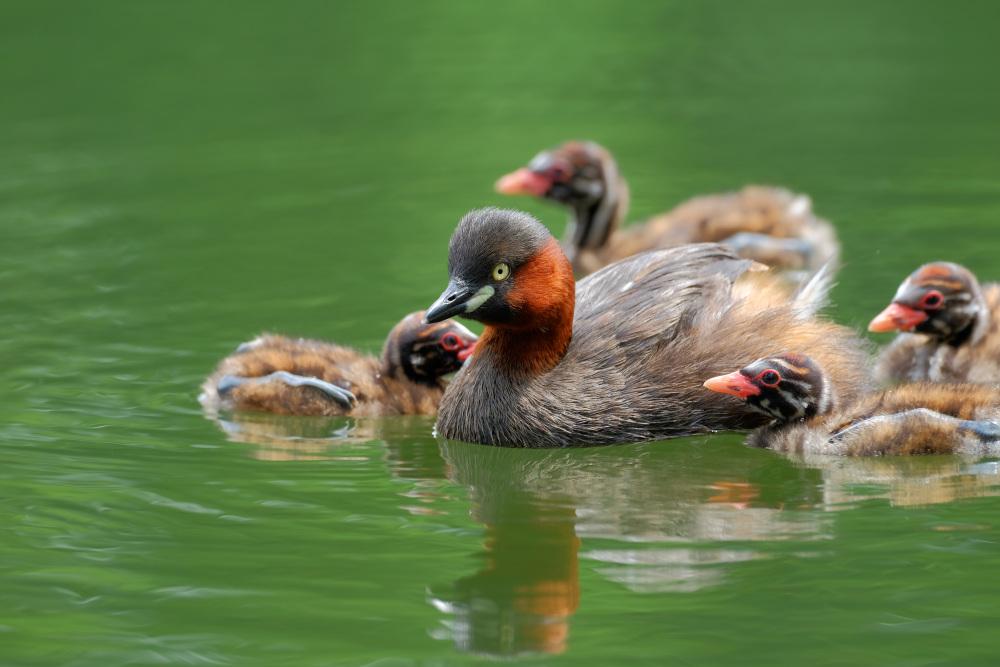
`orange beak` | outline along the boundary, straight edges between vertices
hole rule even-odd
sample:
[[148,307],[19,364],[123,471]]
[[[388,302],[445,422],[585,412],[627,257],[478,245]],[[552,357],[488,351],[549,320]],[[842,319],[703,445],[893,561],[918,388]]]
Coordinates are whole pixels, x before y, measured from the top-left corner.
[[873,319],[867,328],[870,332],[909,331],[929,318],[926,312],[896,303],[892,303]]
[[759,395],[761,392],[760,388],[755,385],[746,377],[738,371],[725,375],[714,377],[704,382],[704,387],[714,392],[733,395],[745,399],[750,396]]
[[511,195],[525,195],[542,196],[548,191],[552,184],[550,179],[527,168],[521,168],[500,178],[495,185],[496,191],[502,194]]

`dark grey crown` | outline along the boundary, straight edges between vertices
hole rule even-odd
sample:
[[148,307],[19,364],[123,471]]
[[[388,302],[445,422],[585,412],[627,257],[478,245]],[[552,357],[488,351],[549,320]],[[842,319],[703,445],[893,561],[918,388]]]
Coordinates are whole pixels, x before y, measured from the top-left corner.
[[449,271],[451,275],[466,278],[485,278],[497,262],[505,262],[515,268],[535,255],[552,237],[548,230],[537,220],[529,214],[515,210],[492,208],[474,209],[463,217],[451,239],[449,250]]

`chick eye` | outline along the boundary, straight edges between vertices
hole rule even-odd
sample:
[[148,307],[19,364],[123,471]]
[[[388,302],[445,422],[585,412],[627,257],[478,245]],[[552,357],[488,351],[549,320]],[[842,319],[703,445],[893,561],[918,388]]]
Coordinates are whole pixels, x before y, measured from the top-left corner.
[[556,181],[564,181],[569,180],[570,172],[568,168],[564,165],[556,163],[549,170],[549,177]]
[[457,336],[454,334],[447,334],[441,338],[440,343],[443,348],[447,351],[453,351],[459,348],[460,343]]
[[781,380],[780,374],[776,371],[770,369],[764,371],[758,375],[756,379],[762,384],[769,387],[777,387]]
[[932,290],[923,296],[920,302],[920,307],[929,310],[936,310],[942,308],[944,301],[944,297],[938,290]]
[[510,267],[505,263],[498,263],[492,270],[492,278],[496,281],[502,281],[506,279],[510,274]]

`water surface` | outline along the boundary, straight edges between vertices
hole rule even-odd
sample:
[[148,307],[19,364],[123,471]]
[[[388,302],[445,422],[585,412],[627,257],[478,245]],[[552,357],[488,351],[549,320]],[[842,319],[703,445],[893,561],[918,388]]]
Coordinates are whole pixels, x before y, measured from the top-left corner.
[[[997,10],[987,3],[647,3],[245,3],[11,2],[1,8],[0,110],[0,387],[0,532],[0,663],[7,665],[453,665],[512,655],[533,664],[996,664],[1000,557],[1000,470],[995,462],[936,457],[917,460],[797,461],[742,447],[738,434],[574,451],[509,451],[434,440],[429,419],[289,420],[243,414],[207,420],[195,401],[198,383],[220,357],[263,329],[327,338],[374,351],[401,314],[429,304],[444,286],[447,238],[460,215],[473,206],[515,203],[491,193],[492,180],[548,145],[573,137],[595,138],[613,149],[633,191],[633,220],[667,208],[686,197],[755,182],[780,183],[811,194],[817,210],[838,224],[846,260],[831,312],[843,323],[862,324],[885,303],[902,276],[922,261],[948,257],[996,280],[1000,197],[1000,90],[995,84]],[[564,213],[542,203],[520,201],[559,233]]]

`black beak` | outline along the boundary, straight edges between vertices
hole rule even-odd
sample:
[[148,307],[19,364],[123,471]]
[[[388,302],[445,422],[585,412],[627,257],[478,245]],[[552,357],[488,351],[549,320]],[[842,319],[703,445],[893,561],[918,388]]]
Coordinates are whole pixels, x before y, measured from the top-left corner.
[[452,279],[443,293],[427,310],[425,314],[425,321],[429,323],[440,322],[459,314],[465,312],[467,303],[474,293],[466,284],[456,279]]

